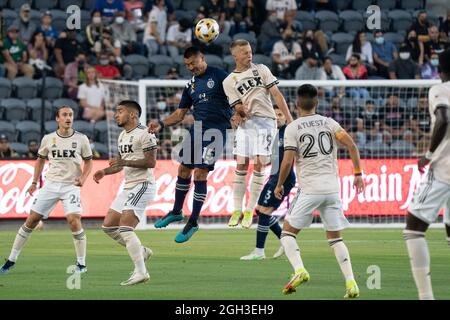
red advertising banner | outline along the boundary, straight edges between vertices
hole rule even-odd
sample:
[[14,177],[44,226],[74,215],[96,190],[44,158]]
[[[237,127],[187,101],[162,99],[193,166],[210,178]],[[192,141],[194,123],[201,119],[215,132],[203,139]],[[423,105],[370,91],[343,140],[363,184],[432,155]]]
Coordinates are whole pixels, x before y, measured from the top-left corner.
[[[357,195],[353,186],[353,172],[351,160],[339,160],[340,173],[341,197],[346,215],[401,215],[405,214],[415,189],[421,179],[421,175],[417,168],[417,159],[372,159],[362,161],[364,172],[363,178],[366,184],[365,191],[361,194]],[[34,161],[0,161],[0,218],[14,218],[27,216],[37,191],[33,197],[26,193],[32,181],[34,166]],[[214,216],[230,215],[233,209],[233,192],[232,187],[235,161],[221,161],[216,164],[216,169],[208,176],[208,193],[201,215]],[[123,174],[106,176],[98,185],[90,177],[82,189],[81,195],[83,207],[83,217],[100,217],[104,216],[117,193],[123,188]],[[146,214],[154,216],[162,216],[173,207],[178,164],[170,160],[157,161],[157,166],[154,170],[157,186],[156,196],[153,202],[148,204]],[[298,189],[294,188],[288,199],[284,201],[276,214],[284,214]],[[193,186],[187,196],[183,212],[189,214],[192,208]],[[64,211],[59,203],[50,217],[64,217]],[[108,165],[107,161],[99,160],[94,162],[93,172]],[[47,163],[43,173],[49,168]],[[267,173],[271,172],[268,166]]]

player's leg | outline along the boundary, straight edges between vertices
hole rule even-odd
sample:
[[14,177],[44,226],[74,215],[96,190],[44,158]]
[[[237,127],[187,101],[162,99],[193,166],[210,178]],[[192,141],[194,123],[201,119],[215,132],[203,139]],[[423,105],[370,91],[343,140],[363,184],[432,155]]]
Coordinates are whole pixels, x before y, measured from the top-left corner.
[[246,192],[247,184],[247,173],[249,165],[250,159],[247,157],[240,156],[236,156],[237,163],[236,168],[234,175],[233,186],[233,194],[234,210],[230,219],[228,223],[229,226],[237,226],[242,215],[243,211],[243,200]]
[[265,169],[268,159],[267,157],[258,155],[255,157],[255,161],[252,174],[250,186],[249,198],[242,222],[242,227],[247,228],[251,226],[253,218],[253,212],[256,206],[256,202],[259,197],[264,184],[265,176]]
[[450,246],[450,196],[449,198],[444,209],[445,209],[444,214],[444,223],[445,225],[447,238],[446,239],[449,246]]
[[72,233],[75,250],[77,258],[77,271],[81,273],[87,272],[86,263],[86,251],[87,241],[85,232],[82,226],[81,219],[81,214],[77,213],[71,213],[66,215],[66,219],[68,223]]
[[192,168],[189,167],[181,163],[178,168],[178,175],[175,192],[175,200],[173,209],[166,215],[160,219],[155,223],[155,228],[161,228],[165,227],[171,223],[177,221],[183,220],[182,209],[186,196],[189,191],[191,182]]
[[[273,207],[265,207],[258,204],[256,208],[256,213],[258,217],[258,223],[256,235],[256,245],[254,250],[249,254],[240,258],[240,260],[262,260],[266,258],[264,249],[267,236],[270,228],[269,225],[272,218],[271,214],[273,211]],[[281,234],[281,227],[280,229],[280,236]]]

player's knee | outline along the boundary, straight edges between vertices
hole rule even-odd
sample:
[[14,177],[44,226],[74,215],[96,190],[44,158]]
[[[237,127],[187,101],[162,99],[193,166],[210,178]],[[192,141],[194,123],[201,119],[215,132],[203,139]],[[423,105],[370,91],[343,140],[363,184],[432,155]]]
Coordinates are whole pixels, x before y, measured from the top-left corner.
[[32,211],[31,212],[28,216],[25,222],[25,225],[27,228],[34,229],[41,220],[42,220],[42,216]]
[[189,168],[185,166],[181,165],[180,164],[178,171],[178,176],[185,179],[189,178],[191,175],[192,169]]
[[200,169],[195,169],[194,172],[194,180],[197,181],[206,181],[209,171]]

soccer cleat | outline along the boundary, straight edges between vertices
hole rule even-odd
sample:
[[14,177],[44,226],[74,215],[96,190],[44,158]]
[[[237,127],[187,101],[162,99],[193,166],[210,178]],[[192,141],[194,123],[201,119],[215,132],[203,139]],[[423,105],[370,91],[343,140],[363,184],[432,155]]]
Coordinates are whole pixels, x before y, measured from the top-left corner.
[[279,246],[281,247],[274,253],[273,258],[274,259],[276,259],[284,255],[285,254],[283,246]]
[[244,211],[244,216],[241,223],[242,227],[247,229],[250,228],[251,225],[253,221],[253,212],[249,210],[245,210],[247,211]]
[[150,279],[150,275],[148,273],[142,274],[137,272],[133,272],[129,279],[120,283],[121,286],[128,286],[146,282]]
[[144,261],[146,261],[151,258],[152,254],[153,256],[153,251],[149,248],[143,246],[143,253]]
[[346,299],[350,299],[359,297],[359,289],[355,280],[349,280],[347,281],[346,282],[346,288],[344,298]]
[[16,263],[9,260],[6,260],[6,261],[2,267],[0,269],[0,275],[4,275],[8,273],[14,266],[15,264]]
[[242,211],[238,210],[235,210],[232,214],[229,220],[228,225],[228,226],[233,227],[238,225],[242,214]]
[[76,265],[75,273],[86,273],[87,271],[87,267],[78,263]]
[[180,243],[186,242],[187,241],[191,238],[193,234],[199,230],[198,224],[197,226],[195,226],[188,222],[184,228],[179,232],[175,238],[175,242]]
[[170,211],[170,212],[160,219],[154,224],[155,228],[162,228],[167,227],[170,223],[183,220],[183,215],[181,210],[180,214],[173,214],[173,211]]
[[264,260],[266,258],[264,253],[261,254],[256,252],[256,250],[253,250],[249,255],[243,256],[239,259],[242,260]]
[[310,277],[308,272],[304,268],[300,268],[293,274],[291,279],[285,287],[283,288],[282,293],[286,295],[296,292],[296,287],[305,282],[309,281]]

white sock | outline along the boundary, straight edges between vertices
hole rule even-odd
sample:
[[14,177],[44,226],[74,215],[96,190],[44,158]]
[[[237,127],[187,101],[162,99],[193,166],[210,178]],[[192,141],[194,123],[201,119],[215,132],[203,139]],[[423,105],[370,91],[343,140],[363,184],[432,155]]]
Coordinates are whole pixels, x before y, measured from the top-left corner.
[[77,257],[77,263],[81,265],[86,266],[86,246],[87,242],[86,235],[83,229],[80,230],[76,232],[72,232],[75,249]]
[[117,226],[108,227],[102,226],[102,231],[114,240],[119,244],[125,247],[126,245],[124,240],[123,240],[121,235],[119,231],[119,227]]
[[265,171],[261,172],[254,171],[252,176],[252,180],[250,186],[250,194],[246,210],[253,211],[256,205],[256,203],[262,190],[265,178],[265,173],[263,172]]
[[264,248],[256,248],[255,247],[254,252],[259,255],[263,255],[265,253]]
[[446,239],[449,246],[450,246],[450,237],[447,237]]
[[295,234],[289,232],[283,231],[281,235],[280,241],[284,248],[285,253],[288,258],[289,261],[294,269],[294,272],[301,268],[304,268],[300,253],[300,250],[297,243]]
[[328,239],[328,242],[330,246],[334,251],[335,256],[346,281],[350,280],[354,280],[354,277],[348,249],[342,239],[343,238],[337,238],[335,239]]
[[408,230],[404,230],[403,235],[406,242],[408,252],[410,259],[411,267],[413,275],[418,291],[420,300],[434,300],[431,281],[430,268],[430,259],[429,252],[424,232]]
[[23,247],[30,237],[33,230],[25,226],[25,224],[19,228],[19,229],[15,238],[10,255],[8,259],[9,260],[15,263]]
[[233,190],[234,208],[235,212],[237,210],[242,211],[242,205],[243,199],[245,195],[246,189],[246,181],[247,171],[242,171],[236,170],[234,175]]
[[142,274],[146,274],[147,272],[144,260],[143,254],[142,245],[139,239],[135,233],[134,228],[125,226],[121,226],[119,229],[121,235],[126,244],[127,251],[135,266],[135,270]]

